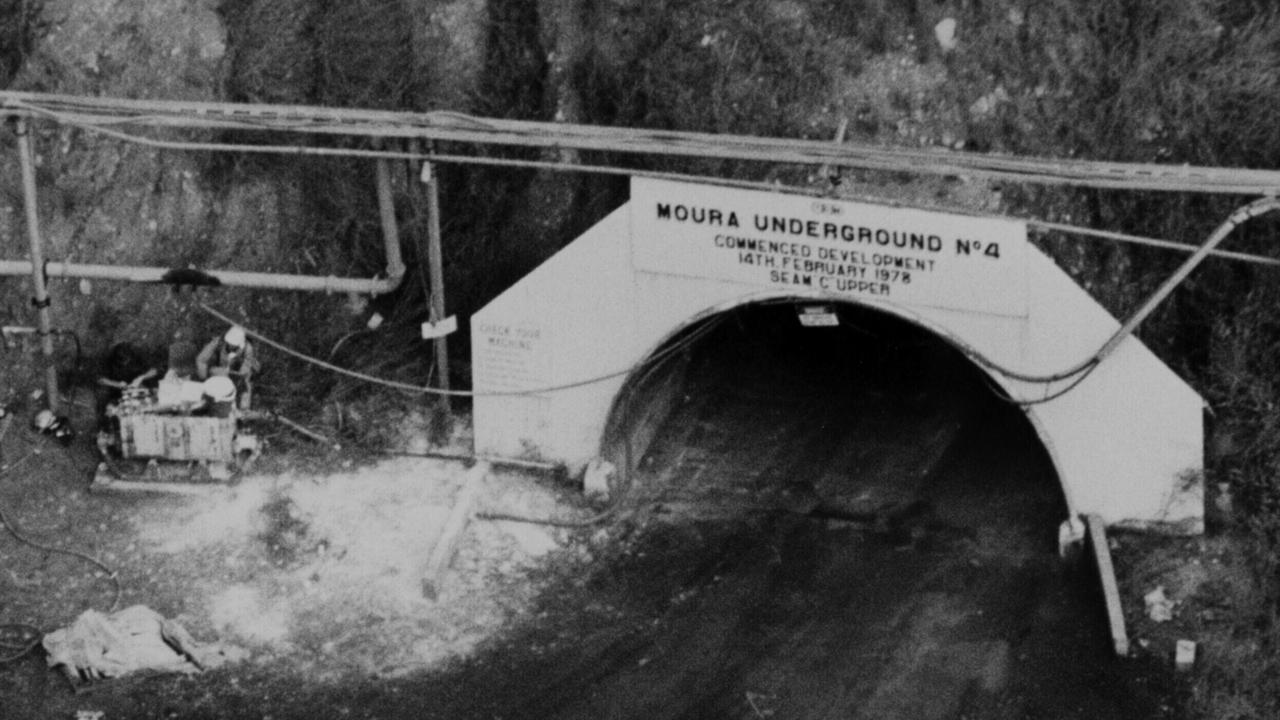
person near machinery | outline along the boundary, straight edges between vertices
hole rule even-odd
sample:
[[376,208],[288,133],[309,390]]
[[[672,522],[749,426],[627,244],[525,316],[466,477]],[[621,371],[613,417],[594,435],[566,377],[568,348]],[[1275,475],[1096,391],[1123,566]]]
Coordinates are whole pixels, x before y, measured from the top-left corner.
[[243,410],[250,408],[251,378],[259,366],[252,344],[247,341],[244,329],[239,326],[232,326],[226,333],[209,341],[196,357],[196,377],[200,380],[205,380],[212,376],[222,375],[231,377],[235,381],[239,407]]

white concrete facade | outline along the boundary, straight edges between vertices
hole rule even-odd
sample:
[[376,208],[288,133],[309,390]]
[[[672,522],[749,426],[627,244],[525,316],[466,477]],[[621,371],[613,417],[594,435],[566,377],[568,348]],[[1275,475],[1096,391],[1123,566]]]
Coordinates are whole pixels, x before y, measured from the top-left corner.
[[[791,296],[861,304],[908,320],[1004,368],[1026,375],[1050,375],[1093,355],[1120,324],[1021,234],[1015,269],[1028,291],[1011,295],[1009,311],[946,307],[935,297],[853,296],[815,287],[794,287],[740,277],[724,279],[639,268],[633,246],[652,240],[634,236],[634,212],[652,213],[652,207],[638,207],[634,197],[471,318],[476,450],[485,455],[563,462],[576,471],[598,454],[613,402],[629,374],[676,332],[701,318],[744,304]],[[1071,516],[1097,514],[1109,525],[1129,525],[1195,533],[1203,530],[1203,400],[1135,338],[1129,338],[1069,393],[1025,409],[1056,467]],[[725,193],[727,207],[750,207],[768,193],[669,184],[657,190]],[[1061,389],[1064,383],[1032,384],[987,371],[1012,397],[1030,399]],[[933,214],[928,220],[946,228],[953,216]]]

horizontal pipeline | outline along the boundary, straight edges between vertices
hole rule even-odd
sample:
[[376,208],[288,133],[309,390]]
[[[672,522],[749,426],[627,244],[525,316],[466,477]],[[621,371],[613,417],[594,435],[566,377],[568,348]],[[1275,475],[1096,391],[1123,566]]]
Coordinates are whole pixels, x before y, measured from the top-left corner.
[[[201,286],[208,285],[334,293],[352,293],[378,295],[393,291],[399,283],[400,277],[373,279],[347,278],[232,271],[188,271],[165,268],[100,265],[50,261],[45,264],[46,278],[79,278],[127,282]],[[32,262],[24,260],[0,260],[0,276],[29,276],[33,271]],[[183,282],[183,273],[190,273],[195,281]]]

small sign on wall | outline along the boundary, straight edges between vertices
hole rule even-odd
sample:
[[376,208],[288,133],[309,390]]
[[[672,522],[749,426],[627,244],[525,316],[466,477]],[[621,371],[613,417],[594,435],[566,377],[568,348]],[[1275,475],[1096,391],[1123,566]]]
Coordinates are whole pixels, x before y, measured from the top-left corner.
[[457,317],[452,315],[443,320],[436,322],[426,322],[421,325],[421,335],[422,339],[433,339],[446,336],[453,333],[457,330]]
[[839,325],[838,317],[832,307],[827,305],[807,305],[799,307],[798,316],[800,324],[805,327],[835,327]]
[[531,322],[491,321],[472,321],[473,377],[478,386],[490,390],[509,392],[521,392],[545,386],[549,383],[547,375],[547,346],[544,328],[539,324]]

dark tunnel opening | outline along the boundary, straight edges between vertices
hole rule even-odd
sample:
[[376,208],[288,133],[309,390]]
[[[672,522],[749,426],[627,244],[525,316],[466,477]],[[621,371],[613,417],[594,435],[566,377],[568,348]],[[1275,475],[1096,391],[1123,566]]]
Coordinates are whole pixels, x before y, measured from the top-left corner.
[[1065,562],[1058,556],[1057,529],[1068,507],[1050,456],[1023,409],[1007,400],[973,362],[941,336],[899,317],[857,305],[789,298],[739,306],[700,319],[674,334],[628,382],[615,402],[603,449],[621,470],[617,489],[643,528],[641,549],[624,556],[641,566],[634,577],[612,565],[599,571],[629,599],[654,593],[692,600],[672,608],[654,630],[652,671],[718,678],[688,695],[695,709],[679,717],[716,715],[748,690],[779,676],[804,688],[787,699],[793,717],[1004,717],[1012,706],[1029,715],[1049,715],[1083,695],[1092,698],[1081,717],[1145,717],[1154,694],[1127,681],[1111,646],[1095,572],[1085,563]]
[[1021,515],[1032,514],[1047,536],[1068,514],[1055,470],[1030,421],[968,357],[932,331],[888,313],[854,304],[787,298],[740,306],[699,320],[672,336],[618,394],[605,437],[604,454],[619,470],[619,483],[632,499],[709,512],[776,510],[880,524],[928,510],[932,514],[979,512],[995,498],[1005,505],[1025,501],[1034,506],[1016,510]]

